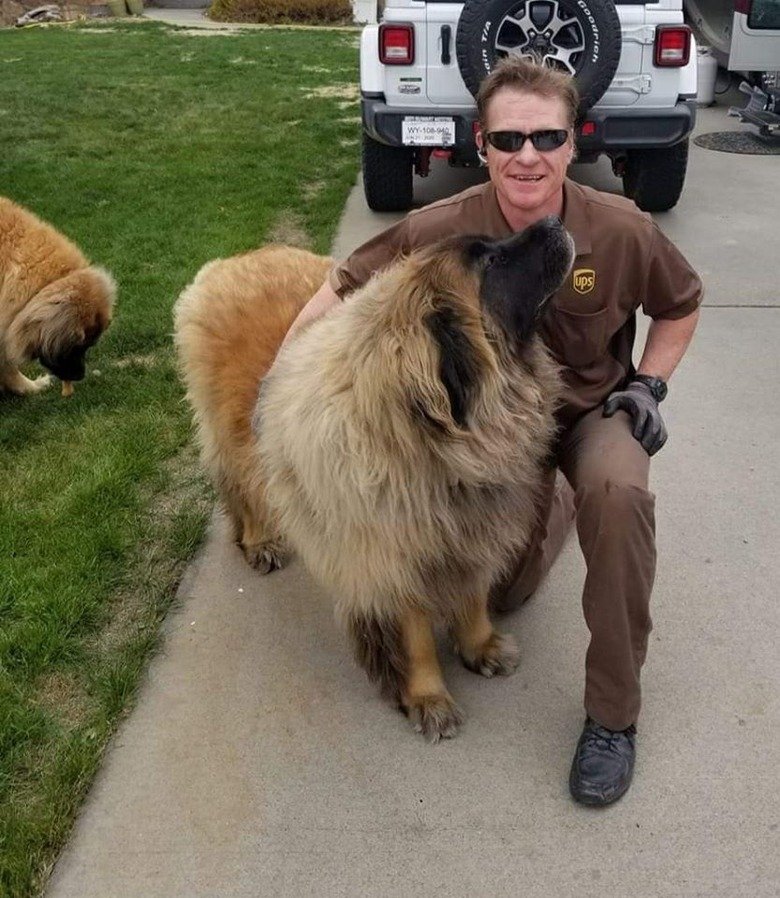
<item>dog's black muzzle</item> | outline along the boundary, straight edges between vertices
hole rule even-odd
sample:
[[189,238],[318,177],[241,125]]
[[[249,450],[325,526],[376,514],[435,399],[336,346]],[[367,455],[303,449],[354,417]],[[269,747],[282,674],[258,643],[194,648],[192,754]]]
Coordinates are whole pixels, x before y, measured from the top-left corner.
[[83,355],[78,356],[71,356],[65,359],[51,360],[44,357],[40,357],[40,363],[56,377],[60,380],[77,382],[83,380],[86,372],[85,359]]

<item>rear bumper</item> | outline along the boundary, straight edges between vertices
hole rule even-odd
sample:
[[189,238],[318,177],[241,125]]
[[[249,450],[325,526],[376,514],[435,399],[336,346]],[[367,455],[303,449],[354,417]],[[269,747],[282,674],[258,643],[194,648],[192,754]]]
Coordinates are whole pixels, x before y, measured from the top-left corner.
[[392,146],[404,146],[402,139],[402,123],[405,117],[429,116],[439,118],[452,118],[455,122],[455,143],[446,149],[452,150],[453,154],[470,162],[477,163],[474,135],[474,127],[477,120],[476,108],[472,109],[437,107],[389,107],[386,103],[383,95],[375,96],[363,94],[361,101],[363,130],[375,141]]
[[593,128],[592,133],[579,134],[577,144],[581,156],[603,153],[618,155],[630,149],[668,148],[680,142],[690,135],[694,128],[696,116],[696,104],[694,99],[683,99],[670,109],[632,108],[616,110],[594,107],[588,112],[581,129]]
[[[683,99],[669,109],[626,108],[616,109],[594,107],[589,111],[583,124],[592,127],[592,133],[578,136],[578,148],[581,157],[600,154],[619,155],[630,149],[671,147],[684,139],[692,132],[695,124],[696,108],[695,99]],[[378,142],[392,146],[402,146],[402,122],[405,117],[427,115],[454,119],[456,133],[453,155],[469,163],[476,162],[474,135],[474,128],[477,118],[475,109],[432,107],[388,107],[383,95],[364,94],[361,100],[363,128],[368,135]]]

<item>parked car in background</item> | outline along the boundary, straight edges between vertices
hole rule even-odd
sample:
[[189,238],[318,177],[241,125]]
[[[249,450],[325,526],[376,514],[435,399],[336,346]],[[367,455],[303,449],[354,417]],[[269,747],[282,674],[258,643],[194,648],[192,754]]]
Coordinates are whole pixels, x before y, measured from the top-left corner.
[[686,16],[700,42],[710,47],[720,66],[730,71],[741,72],[752,81],[758,83],[767,80],[775,81],[775,74],[780,68],[780,0],[683,0]]

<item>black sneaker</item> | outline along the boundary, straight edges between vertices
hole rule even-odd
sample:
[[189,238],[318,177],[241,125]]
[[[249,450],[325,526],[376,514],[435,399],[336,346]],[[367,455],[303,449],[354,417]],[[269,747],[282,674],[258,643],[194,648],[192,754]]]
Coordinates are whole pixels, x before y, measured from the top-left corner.
[[610,804],[622,796],[630,786],[634,770],[636,729],[634,725],[624,730],[614,731],[602,726],[588,717],[575,752],[570,774],[569,786],[572,797],[584,805],[599,806]]

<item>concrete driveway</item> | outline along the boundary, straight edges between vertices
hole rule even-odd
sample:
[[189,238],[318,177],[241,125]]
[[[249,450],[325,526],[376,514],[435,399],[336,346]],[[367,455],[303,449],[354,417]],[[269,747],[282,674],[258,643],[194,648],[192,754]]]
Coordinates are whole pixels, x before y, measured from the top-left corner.
[[[780,580],[780,477],[776,455],[780,446],[780,288],[778,284],[780,156],[729,155],[693,147],[686,193],[678,207],[658,220],[700,271],[709,291],[698,335],[663,404],[671,440],[653,463],[653,487],[657,493],[660,566],[653,606],[655,626],[645,673],[635,784],[621,803],[597,812],[574,805],[566,791],[570,760],[584,718],[581,703],[586,632],[579,607],[583,567],[573,538],[544,587],[526,607],[502,621],[522,646],[523,660],[515,677],[488,681],[468,673],[446,652],[446,677],[469,718],[457,739],[432,747],[382,701],[351,660],[346,642],[333,622],[330,602],[298,563],[265,579],[251,571],[228,540],[222,518],[215,514],[208,539],[181,589],[181,608],[168,619],[165,651],[153,662],[137,708],[119,732],[50,883],[49,898],[306,898],[460,898],[464,896],[547,898],[617,895],[633,898],[775,898],[780,892],[778,584]],[[334,251],[340,256],[395,218],[368,213],[358,187],[349,201]],[[722,104],[699,113],[699,132],[739,128]],[[444,171],[425,184],[427,200],[455,191],[469,179]],[[581,167],[577,178],[616,191],[607,166]]]

